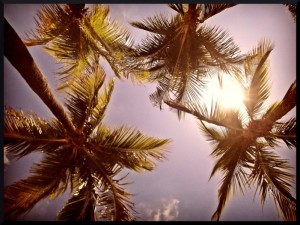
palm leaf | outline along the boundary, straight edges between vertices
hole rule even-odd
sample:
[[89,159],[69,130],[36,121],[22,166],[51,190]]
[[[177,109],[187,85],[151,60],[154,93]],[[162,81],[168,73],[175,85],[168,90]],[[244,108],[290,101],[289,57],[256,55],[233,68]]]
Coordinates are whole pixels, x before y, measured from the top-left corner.
[[117,77],[120,78],[123,76],[128,78],[128,68],[130,67],[126,62],[133,53],[132,45],[133,43],[129,31],[121,27],[119,23],[115,20],[111,21],[109,17],[109,8],[101,5],[94,5],[88,14],[86,18],[82,24],[83,28],[91,43],[97,46],[99,54],[104,57],[111,67]]
[[232,191],[234,194],[237,188],[243,193],[243,190],[247,181],[247,174],[244,167],[249,162],[250,156],[248,153],[249,149],[251,152],[250,144],[248,140],[241,136],[238,138],[231,138],[229,137],[220,142],[212,154],[220,157],[219,158],[215,165],[211,174],[212,177],[216,171],[222,171],[223,175],[220,188],[219,187],[218,193],[219,201],[217,209],[213,215],[211,220],[219,220],[220,217]]
[[231,3],[227,4],[200,4],[200,10],[199,14],[201,15],[199,19],[199,22],[202,23],[211,17],[221,12],[226,9],[234,6],[238,4],[235,3]]
[[93,5],[90,10],[85,9],[85,14],[80,17],[76,16],[72,10],[67,10],[67,6],[55,4],[56,5],[46,5],[38,12],[37,27],[37,34],[32,33],[33,37],[26,41],[27,45],[40,44],[48,44],[44,48],[62,64],[61,70],[58,73],[61,83],[57,90],[61,90],[73,83],[73,78],[79,76],[86,68],[90,68],[93,63],[98,60],[100,54],[106,59],[116,74],[120,78],[127,75],[126,64],[127,55],[132,54],[130,34],[127,30],[120,28],[120,26],[116,21],[110,22],[109,15],[109,8],[101,5]]
[[[94,180],[95,178],[95,185],[97,197],[97,201],[96,203],[100,212],[102,219],[106,219],[114,221],[127,221],[134,220],[134,215],[131,213],[135,212],[133,208],[133,203],[128,198],[132,195],[125,191],[122,186],[117,184],[122,178],[118,180],[114,180],[113,177],[117,176],[121,171],[121,167],[114,164],[111,160],[109,161],[103,160],[103,158],[100,158],[95,155],[95,157],[91,157],[89,162],[92,169],[93,175]],[[112,163],[106,163],[110,161]]]
[[273,126],[274,130],[273,132],[272,130],[272,135],[280,139],[285,142],[287,146],[291,149],[296,148],[296,118],[294,117],[285,122],[279,122],[277,123]]
[[68,201],[62,210],[58,213],[57,218],[60,221],[95,221],[97,216],[96,216],[94,211],[96,206],[96,198],[91,181],[87,181],[85,184],[83,183],[82,187],[79,189],[77,191]]
[[225,110],[223,109],[219,99],[215,101],[212,100],[210,108],[205,107],[207,106],[197,107],[196,105],[192,106],[195,107],[194,110],[199,112],[208,119],[207,123],[208,122],[214,123],[216,125],[223,126],[223,127],[231,129],[235,131],[241,132],[243,128],[243,120],[242,115],[239,109],[233,109],[235,108]]
[[52,150],[64,145],[67,144],[66,134],[63,125],[53,118],[51,121],[44,120],[39,117],[35,114],[31,113],[26,114],[21,111],[16,110],[11,108],[5,108],[4,125],[4,136],[5,140],[9,142],[6,146],[8,152],[14,153],[16,157],[20,158],[35,151],[51,152]]
[[268,65],[267,66],[268,61],[267,60],[274,46],[267,40],[263,40],[249,55],[245,62],[245,72],[247,79],[251,79],[249,87],[245,90],[246,96],[244,103],[247,109],[249,117],[253,119],[257,115],[261,112],[264,101],[269,97],[269,93],[270,89],[268,82],[268,73],[267,69]]
[[88,144],[96,152],[104,152],[109,155],[110,161],[114,161],[118,164],[124,167],[140,172],[145,170],[151,170],[155,168],[155,163],[150,159],[152,158],[156,160],[161,160],[165,158],[166,146],[164,146],[170,142],[168,139],[159,139],[152,137],[148,137],[144,135],[135,129],[127,128],[123,126],[114,130],[111,130],[106,127],[102,126],[98,128],[98,131],[92,139],[94,141]]
[[224,31],[218,27],[210,27],[202,25],[198,29],[197,33],[198,39],[198,44],[202,45],[205,49],[205,54],[203,55],[203,59],[200,57],[204,61],[204,65],[211,66],[219,68],[227,73],[235,72],[233,73],[239,72],[238,65],[244,61],[244,56],[240,55],[240,51],[238,46],[234,43],[233,38],[229,37],[228,32]]
[[58,195],[66,190],[69,177],[67,172],[67,168],[70,162],[67,157],[65,149],[63,150],[53,151],[47,154],[44,158],[39,164],[35,164],[31,171],[32,175],[25,179],[12,184],[12,185],[5,187],[4,196],[4,214],[7,219],[12,219],[15,217],[30,211],[36,203],[45,198],[52,195],[52,197]]
[[98,98],[98,102],[91,112],[89,117],[88,118],[88,123],[92,124],[91,125],[91,130],[94,130],[101,122],[105,115],[106,110],[107,108],[114,89],[114,80],[112,79],[110,79],[108,83],[104,88],[103,92],[101,93],[100,94]]
[[65,32],[61,34],[61,36],[56,38],[47,46],[45,46],[45,50],[52,56],[57,59],[57,62],[62,63],[61,69],[57,73],[58,77],[60,81],[60,85],[58,86],[58,90],[62,90],[68,85],[73,83],[73,77],[80,76],[82,72],[88,68],[91,68],[93,63],[98,59],[97,54],[97,47],[88,38],[85,33],[80,27],[78,23],[72,23]]
[[88,13],[87,17],[89,21],[90,25],[97,34],[99,38],[97,39],[109,53],[113,53],[108,51],[111,47],[113,51],[119,50],[130,50],[130,44],[132,42],[129,31],[122,27],[116,20],[112,20],[109,17],[109,7],[101,5],[94,5]]
[[184,5],[182,4],[168,4],[169,7],[177,12],[182,15],[184,15],[185,11],[184,9]]
[[[165,36],[166,34],[166,30],[169,30],[170,28],[175,26],[179,21],[179,17],[175,17],[169,22],[166,16],[162,14],[161,14],[150,17],[149,17],[141,21],[135,21],[130,23],[132,26],[149,32],[160,35]],[[148,36],[149,39],[145,39],[149,42],[151,41],[151,38]],[[143,52],[152,52],[148,50]]]
[[[88,117],[90,114],[98,104],[98,94],[99,90],[103,84],[105,79],[105,74],[102,68],[95,65],[92,71],[89,71],[85,77],[79,78],[75,81],[68,92],[68,96],[66,101],[66,105],[71,115],[72,121],[78,129],[82,128],[85,122],[88,122]],[[101,116],[103,115],[98,115]]]
[[291,196],[290,189],[291,185],[294,181],[294,176],[288,171],[291,167],[289,165],[287,161],[282,159],[271,151],[263,148],[257,148],[255,168],[250,176],[250,182],[257,181],[257,190],[260,190],[262,204],[264,204],[266,197],[268,192],[273,195],[274,200],[276,205],[280,207],[278,210],[281,214],[285,220],[296,220],[296,202],[295,198]]
[[211,220],[219,220],[219,219],[232,191],[234,194],[238,188],[243,193],[244,188],[247,181],[247,174],[245,168],[248,168],[253,160],[248,152],[252,152],[252,147],[251,149],[252,141],[244,138],[240,130],[242,130],[242,122],[237,111],[233,111],[228,114],[218,112],[214,106],[210,113],[210,117],[218,120],[222,118],[221,122],[226,120],[225,124],[229,124],[233,128],[219,127],[211,124],[207,125],[200,120],[200,128],[207,138],[213,145],[213,150],[211,154],[212,157],[217,157],[218,159],[211,173],[210,179],[218,171],[222,172],[223,176],[219,190],[219,203],[217,209],[213,215]]
[[73,18],[67,13],[61,5],[55,4],[49,5],[42,5],[42,9],[37,12],[37,16],[35,19],[36,29],[36,33],[33,31],[26,33],[27,38],[23,40],[27,46],[42,45],[46,44],[50,41],[61,35],[61,33],[65,32],[68,27],[72,22]]
[[61,90],[73,82],[72,77],[80,75],[84,68],[88,68],[94,59],[94,55],[97,51],[97,47],[90,42],[83,30],[80,27],[80,20],[70,11],[66,10],[66,6],[55,4],[50,4],[42,7],[36,16],[39,17],[35,19],[37,27],[37,34],[31,33],[33,37],[25,41],[26,45],[47,44],[44,49],[59,61],[58,62],[63,64],[60,71],[58,73],[61,83],[57,90]]

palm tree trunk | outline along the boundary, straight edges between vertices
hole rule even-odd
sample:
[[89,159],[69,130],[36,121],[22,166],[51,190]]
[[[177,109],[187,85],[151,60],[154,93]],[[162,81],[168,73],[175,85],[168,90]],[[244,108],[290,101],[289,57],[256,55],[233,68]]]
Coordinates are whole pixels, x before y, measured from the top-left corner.
[[61,105],[52,93],[50,88],[46,79],[34,61],[28,50],[18,35],[5,18],[4,19],[4,54],[10,62],[17,70],[31,88],[41,99],[64,126],[69,133],[73,136],[77,134],[76,129],[68,116]]
[[267,128],[268,126],[272,126],[274,123],[285,115],[296,106],[296,81],[294,81],[291,85],[284,97],[272,110],[270,110],[263,116],[262,121],[263,124],[266,124]]

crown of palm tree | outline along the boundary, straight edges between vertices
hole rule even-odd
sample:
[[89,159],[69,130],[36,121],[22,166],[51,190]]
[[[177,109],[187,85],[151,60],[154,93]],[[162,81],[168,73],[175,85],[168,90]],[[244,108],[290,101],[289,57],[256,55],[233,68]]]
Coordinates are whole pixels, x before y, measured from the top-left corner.
[[27,46],[44,45],[44,49],[54,57],[62,64],[61,70],[58,74],[60,79],[58,90],[68,87],[76,76],[81,76],[83,70],[90,68],[95,60],[102,56],[108,63],[118,78],[127,77],[128,75],[125,63],[127,58],[133,51],[131,47],[132,43],[130,35],[128,31],[120,26],[117,21],[111,21],[109,14],[109,8],[102,5],[93,5],[88,8],[84,8],[86,4],[69,4],[65,5],[55,4],[47,4],[42,6],[35,19],[36,27],[36,31],[27,32],[27,38],[23,41]]
[[243,191],[246,186],[256,183],[257,187],[261,196],[261,201],[263,205],[267,194],[270,194],[273,198],[278,211],[284,220],[296,220],[296,199],[292,196],[290,188],[294,182],[294,175],[289,171],[291,168],[288,161],[281,158],[275,153],[274,148],[282,141],[291,149],[296,148],[296,121],[295,117],[283,122],[278,121],[296,105],[296,82],[293,83],[282,100],[266,108],[264,104],[269,95],[268,72],[268,58],[274,46],[268,41],[264,40],[251,52],[247,55],[244,65],[244,69],[246,80],[245,84],[240,83],[244,89],[245,99],[244,103],[246,116],[241,109],[224,110],[218,101],[213,102],[210,110],[199,104],[192,103],[187,106],[171,101],[165,101],[169,106],[196,116],[200,121],[200,127],[209,140],[213,145],[213,150],[211,156],[218,159],[211,174],[211,178],[218,170],[223,174],[219,190],[219,203],[217,209],[211,218],[218,221],[231,193],[239,190]]
[[26,114],[19,110],[9,108],[5,108],[4,121],[5,125],[4,135],[7,151],[17,157],[22,157],[35,151],[42,151],[44,155],[42,161],[34,166],[31,171],[32,175],[5,188],[4,195],[4,215],[6,219],[12,219],[31,210],[36,203],[42,199],[49,197],[53,199],[65,191],[70,187],[72,196],[58,215],[58,220],[95,220],[99,219],[96,209],[101,212],[101,217],[113,220],[134,220],[134,214],[133,203],[129,200],[130,194],[124,190],[125,183],[120,182],[126,177],[117,178],[124,167],[139,172],[154,169],[155,165],[154,160],[161,160],[165,158],[167,139],[160,139],[145,136],[137,130],[122,126],[113,130],[102,124],[102,121],[112,93],[114,84],[112,78],[108,83],[101,94],[98,93],[104,82],[105,75],[103,70],[95,65],[93,71],[86,71],[87,75],[77,79],[69,90],[66,105],[70,117],[78,132],[76,136],[70,134],[58,119],[45,120],[32,113]]
[[136,57],[136,68],[141,70],[150,72],[150,82],[158,81],[157,91],[150,96],[151,101],[156,105],[161,105],[164,99],[172,99],[182,103],[198,100],[201,95],[201,90],[205,84],[202,79],[210,74],[211,69],[215,68],[230,72],[237,70],[236,64],[242,62],[243,57],[239,55],[239,49],[225,31],[223,31],[217,27],[210,27],[200,24],[211,16],[235,4],[204,4],[204,10],[201,4],[189,4],[186,10],[182,4],[169,4],[171,8],[177,11],[177,15],[173,16],[169,21],[165,16],[159,15],[148,18],[140,22],[131,22],[133,26],[147,31],[152,33],[136,47],[137,51]]

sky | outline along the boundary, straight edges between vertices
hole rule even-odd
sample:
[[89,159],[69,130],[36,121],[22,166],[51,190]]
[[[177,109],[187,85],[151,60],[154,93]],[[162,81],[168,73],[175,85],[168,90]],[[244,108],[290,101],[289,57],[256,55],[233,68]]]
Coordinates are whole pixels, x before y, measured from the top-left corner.
[[[218,184],[221,178],[219,174],[208,180],[215,161],[210,156],[212,148],[199,129],[197,120],[189,114],[179,121],[176,114],[165,105],[162,110],[153,106],[149,99],[149,95],[155,91],[155,85],[149,84],[140,85],[134,84],[129,80],[121,81],[115,78],[115,88],[104,121],[108,125],[113,128],[124,124],[142,131],[145,135],[173,139],[166,161],[157,162],[157,168],[153,171],[139,174],[131,171],[126,180],[135,182],[125,188],[129,192],[135,194],[131,199],[134,203],[139,214],[139,220],[148,221],[166,220],[187,221],[209,221],[217,206]],[[271,95],[267,101],[269,105],[283,97],[291,84],[296,78],[296,25],[286,7],[280,4],[246,4],[233,7],[222,12],[206,21],[207,25],[218,26],[229,33],[243,53],[247,53],[264,38],[268,38],[276,45],[270,56],[270,71]],[[20,109],[26,112],[32,111],[44,118],[51,118],[52,114],[4,57],[4,105]],[[221,221],[276,221],[281,220],[277,213],[272,199],[268,199],[262,208],[259,196],[254,197],[254,190],[250,189],[243,195],[238,193],[230,198],[221,217]],[[121,21],[123,25],[131,31],[136,44],[140,42],[146,33],[130,26],[129,22],[139,20],[159,14],[171,15],[175,12],[163,4],[111,4],[111,17]],[[41,5],[25,4],[4,4],[4,16],[21,37],[25,37],[25,32],[35,28],[34,17]],[[4,184],[8,185],[23,178],[27,177],[32,163],[41,160],[41,154],[35,153],[18,160],[12,159],[8,154],[4,174]],[[61,209],[67,200],[65,194],[53,201],[46,200],[37,204],[32,211],[20,220],[55,220],[56,213]],[[30,47],[29,50],[40,69],[45,75],[56,97],[63,101],[60,95],[55,91],[56,83],[54,74],[58,67],[53,59],[39,47]],[[279,154],[289,160],[295,173],[296,161],[295,152],[283,145],[277,149]],[[107,76],[114,76],[106,64]],[[294,108],[287,116],[295,116]]]

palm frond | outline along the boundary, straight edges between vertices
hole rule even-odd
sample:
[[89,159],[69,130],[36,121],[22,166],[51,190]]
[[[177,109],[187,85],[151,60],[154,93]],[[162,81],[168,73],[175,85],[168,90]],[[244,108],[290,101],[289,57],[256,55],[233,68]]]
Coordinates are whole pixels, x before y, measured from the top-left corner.
[[116,21],[110,22],[109,13],[109,8],[101,5],[95,5],[89,10],[85,9],[85,14],[80,17],[75,16],[76,12],[69,10],[61,5],[47,5],[38,12],[37,29],[38,35],[26,42],[32,45],[33,43],[46,44],[45,49],[63,65],[58,73],[61,83],[57,90],[64,89],[75,80],[71,78],[80,76],[86,68],[90,68],[93,63],[98,60],[100,54],[106,59],[114,71],[116,75],[120,77],[128,73],[126,64],[126,60],[133,51],[131,47],[132,43],[129,32],[121,27]]
[[177,12],[182,15],[184,15],[185,11],[184,10],[184,5],[182,4],[168,4],[169,7]]
[[69,177],[67,172],[67,168],[70,163],[66,154],[67,151],[60,150],[56,151],[52,151],[51,153],[47,153],[43,160],[39,164],[35,164],[31,171],[32,175],[25,179],[14,183],[12,185],[5,187],[4,194],[4,214],[5,218],[10,219],[23,214],[30,211],[34,206],[38,202],[43,199],[49,196],[56,196],[62,193],[66,190]]
[[[112,20],[109,16],[109,7],[101,5],[94,5],[91,9],[87,16],[90,25],[97,34],[99,38],[97,39],[103,46],[108,51],[111,47],[113,51],[120,50],[128,50],[132,42],[129,31],[122,27],[116,20]],[[108,52],[112,53],[111,51]]]
[[[98,106],[99,100],[98,93],[104,82],[105,78],[105,74],[103,69],[99,66],[95,65],[92,71],[87,74],[89,76],[82,77],[77,79],[73,84],[68,92],[68,97],[66,101],[66,105],[71,115],[72,121],[77,128],[80,129],[83,127],[84,123],[90,121],[87,121],[90,114]],[[102,115],[98,115],[101,117]]]
[[96,202],[96,198],[91,181],[86,181],[82,183],[82,185],[78,189],[68,201],[61,211],[58,213],[57,218],[60,221],[94,221],[97,219],[97,215],[95,213]]
[[104,88],[103,92],[98,96],[98,102],[91,112],[89,117],[88,118],[87,123],[91,124],[91,130],[94,130],[101,122],[105,115],[106,110],[107,108],[114,89],[114,80],[112,79],[110,79],[108,83]]
[[276,205],[279,206],[278,210],[285,220],[296,220],[296,202],[295,198],[291,195],[290,190],[291,184],[294,183],[294,176],[288,170],[291,168],[287,160],[282,159],[271,151],[260,147],[257,148],[255,166],[253,171],[249,178],[250,183],[251,182],[257,181],[257,190],[259,189],[262,204],[264,204],[266,197],[268,193],[272,195],[274,199]]
[[33,31],[26,33],[27,38],[23,40],[27,46],[42,45],[46,44],[65,32],[68,27],[72,22],[73,18],[65,11],[62,5],[54,4],[46,4],[48,5],[43,5],[41,10],[37,12],[37,16],[35,19],[36,29],[36,33]]
[[91,9],[86,18],[82,24],[83,28],[91,43],[97,46],[99,54],[103,56],[110,65],[115,74],[119,78],[123,77],[128,77],[128,74],[130,66],[127,63],[127,61],[134,52],[132,48],[133,42],[130,35],[129,31],[121,27],[119,23],[115,20],[111,21],[109,14],[109,8],[101,5],[94,5]]
[[99,54],[97,46],[92,42],[89,39],[84,31],[78,23],[72,23],[65,32],[51,42],[45,48],[46,51],[55,58],[56,58],[59,63],[62,63],[62,66],[60,70],[57,74],[59,79],[61,83],[57,90],[63,90],[67,86],[73,83],[74,79],[79,76],[87,69],[91,68],[93,63],[98,60],[97,54]]
[[[171,94],[176,97],[173,97],[176,102],[181,102],[181,104],[186,105],[190,105],[192,101],[193,102],[200,102],[202,97],[203,92],[205,89],[206,85],[206,81],[203,81],[203,79],[206,75],[207,72],[204,67],[202,71],[200,68],[197,74],[193,73],[187,74],[187,76],[182,76],[177,80],[181,80],[174,85],[172,89],[173,89],[171,93]],[[179,120],[183,115],[184,117],[184,111],[178,110],[175,108],[175,112],[177,112]],[[171,97],[172,96],[167,96],[169,97],[164,99],[170,99]],[[170,110],[174,110],[173,108],[170,108]]]
[[152,137],[148,137],[144,135],[140,132],[136,130],[131,128],[127,128],[123,126],[119,128],[112,130],[106,127],[101,126],[93,138],[93,142],[87,144],[96,152],[104,152],[110,155],[109,157],[118,164],[124,167],[140,172],[145,170],[150,170],[154,169],[155,165],[153,160],[161,160],[165,158],[167,149],[166,145],[171,141],[167,139],[160,139]]
[[130,221],[135,219],[133,214],[135,211],[133,207],[133,203],[128,198],[132,195],[125,191],[122,184],[118,184],[122,178],[116,180],[112,178],[120,173],[121,167],[115,164],[110,160],[111,163],[107,163],[108,161],[104,161],[103,158],[99,158],[96,154],[95,157],[91,158],[90,163],[95,181],[95,190],[97,197],[96,203],[101,215],[102,219],[106,220],[117,221]]
[[164,98],[165,100],[168,95],[168,92],[167,92],[170,81],[170,77],[168,76],[162,76],[158,82],[158,84],[154,93],[150,94],[149,98],[151,102],[154,106],[159,106],[161,110],[162,109],[162,105]]
[[[174,18],[170,21],[169,22],[167,18],[165,15],[161,14],[150,17],[149,17],[139,22],[137,21],[129,23],[133,26],[133,27],[141,29],[152,33],[155,34],[164,36],[166,34],[166,30],[171,29],[169,28],[174,26],[174,24],[172,22],[178,21],[179,19],[174,20]],[[174,17],[176,18],[178,18],[179,17]]]
[[144,57],[145,61],[141,64],[142,68],[152,69],[159,65],[159,62],[165,60],[167,52],[173,44],[174,40],[179,37],[179,34],[174,35],[174,30],[179,31],[180,24],[182,20],[180,17],[176,16],[169,21],[165,16],[161,15],[156,15],[158,16],[148,18],[142,22],[133,22],[132,25],[137,28],[144,29],[152,33],[152,35],[148,35],[142,42],[141,44],[136,46],[137,52],[136,57]]
[[66,88],[69,84],[73,82],[73,77],[79,76],[84,69],[90,67],[90,65],[95,59],[95,54],[97,51],[97,47],[93,43],[89,41],[84,31],[80,26],[80,20],[70,11],[66,10],[66,6],[56,4],[52,5],[45,5],[38,13],[38,19],[36,19],[36,29],[38,34],[36,36],[32,31],[33,38],[24,41],[27,45],[43,44],[46,51],[55,58],[56,58],[59,63],[63,64],[60,70],[57,74],[61,82],[60,86],[58,86],[58,91]]
[[219,203],[217,209],[213,215],[211,220],[219,220],[220,217],[231,193],[231,192],[235,193],[237,188],[243,193],[244,188],[247,181],[247,174],[244,168],[244,164],[245,166],[251,160],[248,151],[251,151],[251,143],[246,139],[241,136],[238,138],[230,136],[221,141],[212,154],[219,157],[219,158],[215,165],[211,174],[212,177],[216,171],[221,171],[223,174],[221,185],[218,191]]
[[231,3],[227,4],[200,4],[199,10],[200,10],[199,14],[200,14],[199,22],[202,23],[211,17],[221,12],[226,9],[234,6],[238,4],[235,3]]
[[296,118],[294,117],[285,122],[277,122],[273,127],[272,133],[271,135],[276,137],[276,138],[280,139],[285,142],[287,146],[291,149],[296,148]]
[[205,53],[203,56],[204,64],[210,66],[217,67],[224,71],[224,72],[228,73],[235,72],[233,73],[239,72],[238,65],[244,61],[244,56],[241,55],[239,47],[234,43],[233,38],[229,37],[228,32],[224,31],[218,27],[210,27],[202,25],[197,31],[198,40],[199,44],[203,46]]
[[[232,130],[235,131],[241,132],[243,128],[243,119],[240,111],[239,110],[234,108],[230,109],[224,110],[221,104],[219,99],[215,100],[214,102],[213,99],[210,108],[208,108],[205,106],[202,107],[202,112],[205,117],[209,119],[207,122],[211,122],[215,121],[214,125],[220,125],[227,128]],[[201,110],[201,108],[197,107],[196,110]]]
[[215,150],[219,143],[228,137],[227,129],[224,128],[211,125],[209,126],[205,125],[205,124],[201,119],[199,123],[199,128],[206,138],[207,141],[210,142],[213,147]]
[[245,69],[246,77],[251,79],[249,87],[246,91],[246,98],[244,102],[247,109],[248,115],[253,119],[255,115],[259,114],[261,112],[263,104],[269,96],[270,88],[268,81],[268,58],[274,46],[267,40],[263,40],[258,46],[257,48],[253,49],[247,58],[245,62]]
[[53,119],[50,121],[45,120],[33,113],[29,113],[25,114],[20,110],[16,110],[12,108],[5,108],[4,121],[4,139],[9,142],[6,146],[8,152],[12,153],[18,158],[20,158],[35,151],[39,151],[50,152],[54,149],[67,143],[66,134],[65,130],[62,124],[55,119]]
[[218,171],[222,172],[223,176],[220,188],[219,189],[219,203],[217,209],[213,215],[211,220],[219,220],[225,206],[231,193],[235,193],[238,188],[242,193],[247,182],[247,174],[245,169],[248,168],[253,160],[250,153],[252,150],[251,146],[253,142],[243,137],[242,132],[242,122],[237,111],[233,111],[229,114],[218,114],[215,110],[210,112],[210,115],[215,117],[217,119],[224,118],[220,121],[226,121],[232,128],[221,127],[213,124],[206,124],[200,120],[200,128],[207,138],[207,140],[211,142],[213,146],[213,150],[211,154],[212,157],[217,157],[218,159],[211,173],[210,179]]

